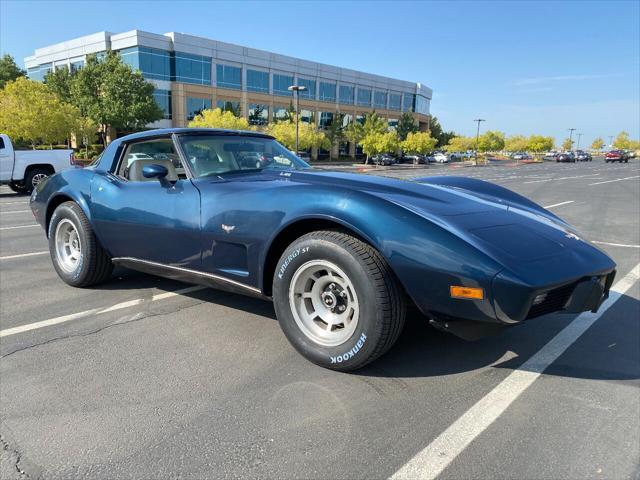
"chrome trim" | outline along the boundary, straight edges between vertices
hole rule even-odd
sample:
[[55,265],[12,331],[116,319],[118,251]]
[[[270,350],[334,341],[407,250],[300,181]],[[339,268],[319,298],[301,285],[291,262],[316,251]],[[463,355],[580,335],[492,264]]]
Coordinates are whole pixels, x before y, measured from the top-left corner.
[[111,260],[114,262],[120,261],[125,262],[141,263],[153,266],[196,275],[226,283],[249,290],[254,293],[262,295],[262,293],[259,289],[228,278],[213,274],[196,270],[156,262],[130,257],[116,257]]

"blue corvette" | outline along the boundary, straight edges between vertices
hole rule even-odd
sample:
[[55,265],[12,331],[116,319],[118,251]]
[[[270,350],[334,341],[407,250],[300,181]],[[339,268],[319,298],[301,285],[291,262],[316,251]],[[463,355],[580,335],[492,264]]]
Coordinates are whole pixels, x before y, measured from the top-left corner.
[[398,338],[403,326],[407,306],[415,305],[435,327],[471,339],[547,313],[596,310],[608,293],[615,274],[615,264],[606,254],[586,241],[560,218],[520,195],[490,183],[462,177],[433,177],[410,181],[314,170],[269,136],[254,132],[195,129],[171,129],[149,131],[124,137],[111,143],[97,162],[89,168],[64,171],[40,183],[32,194],[31,207],[48,238],[53,266],[64,282],[81,288],[109,280],[114,265],[272,300],[282,329],[295,348],[308,359],[324,367],[346,371],[360,368],[386,352]]

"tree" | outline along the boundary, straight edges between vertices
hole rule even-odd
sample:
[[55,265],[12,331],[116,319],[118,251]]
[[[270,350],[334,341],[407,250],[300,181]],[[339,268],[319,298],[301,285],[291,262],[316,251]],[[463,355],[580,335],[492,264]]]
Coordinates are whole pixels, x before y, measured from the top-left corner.
[[333,157],[333,147],[345,138],[345,134],[344,133],[345,127],[343,126],[344,114],[336,112],[333,116],[331,123],[325,128],[325,134],[328,141],[330,145],[330,159],[334,158]]
[[464,152],[472,149],[475,144],[475,138],[461,136],[457,136],[450,139],[448,143],[444,148],[450,152]]
[[232,111],[223,111],[219,108],[214,109],[205,109],[195,116],[193,120],[188,123],[188,127],[212,128],[216,128],[238,130],[248,130],[253,129],[245,118],[235,116]]
[[548,151],[552,149],[555,142],[553,137],[537,135],[531,135],[528,140],[527,150],[537,153]]
[[431,137],[430,132],[415,132],[417,133],[409,132],[405,140],[400,142],[400,145],[405,152],[425,154],[433,150],[437,142],[437,139]]
[[630,140],[628,132],[624,131],[621,131],[614,140],[613,143],[614,148],[619,149],[630,149],[631,145],[631,140]]
[[4,88],[7,83],[15,80],[20,77],[24,77],[26,75],[25,71],[19,68],[14,59],[11,55],[5,54],[0,60],[0,89]]
[[600,137],[596,137],[598,138],[594,139],[591,145],[591,149],[599,151],[600,150],[604,147],[605,144],[602,138]]
[[75,135],[77,144],[85,147],[85,158],[88,158],[88,146],[96,141],[98,127],[90,118],[78,116],[72,133]]
[[509,152],[515,152],[524,151],[528,149],[528,139],[521,135],[512,135],[514,136],[507,137],[505,141],[504,149]]
[[436,116],[430,117],[429,125],[429,129],[431,133],[431,136],[437,140],[436,148],[444,147],[448,144],[450,140],[457,135],[452,131],[444,132]]
[[44,81],[51,91],[55,93],[62,101],[74,104],[71,91],[74,74],[70,72],[67,68],[59,68],[49,71],[45,76]]
[[381,117],[374,111],[366,114],[365,113],[363,126],[364,134],[367,135],[373,133],[384,133],[388,131],[388,124],[386,120]]
[[44,84],[32,81],[24,77],[20,77],[14,81],[7,83],[4,89],[0,90],[0,131],[14,138],[28,142],[34,147],[40,143],[52,144],[65,141],[76,128],[80,113],[77,108],[63,102]]
[[500,151],[504,148],[505,144],[505,136],[503,132],[497,131],[488,131],[481,135],[478,139],[477,146],[477,150],[481,152],[493,152]]
[[[299,148],[304,150],[310,148],[329,148],[329,142],[324,132],[319,131],[314,124],[303,122],[299,122]],[[296,127],[294,114],[294,119],[289,121],[283,120],[269,124],[266,129],[267,133],[275,137],[277,141],[281,143],[291,150],[295,149]]]
[[399,144],[396,132],[388,131],[383,133],[381,132],[372,131],[364,136],[360,142],[364,152],[367,156],[367,163],[370,156],[380,153],[391,152],[397,150]]
[[104,136],[110,127],[118,130],[133,130],[142,129],[148,124],[163,118],[164,113],[153,97],[155,86],[151,83],[146,81],[140,72],[135,72],[127,65],[123,63],[119,55],[110,50],[105,57],[99,60],[95,55],[88,55],[84,67],[75,73],[71,85],[71,95],[74,103],[80,110],[82,115],[90,118],[101,127],[101,131]]
[[404,141],[409,133],[414,133],[418,131],[418,126],[415,121],[414,117],[410,113],[406,112],[400,116],[396,129],[397,134],[400,141]]
[[572,149],[573,142],[570,138],[566,138],[563,142],[561,146],[563,150],[568,151]]
[[347,140],[351,143],[355,145],[359,144],[364,136],[364,128],[362,124],[356,121],[351,121],[344,130],[344,135]]

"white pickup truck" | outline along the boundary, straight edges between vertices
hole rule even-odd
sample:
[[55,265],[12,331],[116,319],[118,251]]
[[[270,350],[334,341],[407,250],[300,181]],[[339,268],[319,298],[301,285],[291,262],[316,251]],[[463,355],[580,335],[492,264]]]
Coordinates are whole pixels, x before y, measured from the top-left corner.
[[82,162],[76,162],[73,150],[30,150],[16,151],[8,135],[0,134],[0,184],[6,184],[14,191],[20,193],[30,193],[37,184],[48,176],[63,170],[82,166]]

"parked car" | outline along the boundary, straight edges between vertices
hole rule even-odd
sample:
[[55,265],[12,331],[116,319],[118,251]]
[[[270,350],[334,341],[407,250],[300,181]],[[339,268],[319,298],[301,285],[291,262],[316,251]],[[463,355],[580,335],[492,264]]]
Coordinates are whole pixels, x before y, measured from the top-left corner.
[[376,165],[383,165],[387,166],[392,165],[397,162],[396,161],[395,157],[389,154],[378,154],[371,157],[371,159],[372,163]]
[[435,152],[433,156],[435,162],[438,163],[447,163],[449,162],[449,158],[445,153],[441,152]]
[[561,152],[563,153],[559,153],[556,157],[556,162],[574,163],[576,162],[576,158],[573,152]]
[[[231,132],[222,130],[174,128],[146,131],[116,139],[109,145],[94,168],[66,170],[39,183],[30,199],[31,210],[48,238],[53,267],[64,282],[75,287],[90,287],[109,280],[115,265],[273,301],[278,320],[289,342],[307,359],[326,368],[347,371],[362,367],[387,352],[402,332],[407,304],[416,306],[436,328],[467,338],[475,338],[553,312],[573,313],[597,310],[607,295],[615,275],[615,264],[604,252],[583,239],[568,223],[530,200],[503,187],[475,179],[450,176],[418,178],[413,181],[315,170],[267,135],[259,132]],[[137,160],[126,170],[123,165],[128,153],[143,147],[147,153],[158,143],[172,142],[186,172],[179,176],[170,160]],[[242,169],[236,160],[249,151],[272,155],[274,161],[262,169]]]
[[298,153],[297,151],[297,156],[301,159],[307,162],[311,161],[311,158],[309,153],[305,151],[299,151]]
[[415,165],[428,163],[426,156],[421,154],[414,153],[412,154],[405,155],[401,158],[402,163],[410,163]]
[[554,151],[552,151],[547,153],[543,156],[543,160],[548,161],[554,161],[556,160],[559,153]]
[[589,153],[584,151],[578,150],[575,152],[576,160],[579,161],[592,161],[592,155]]
[[5,134],[0,134],[0,184],[9,186],[15,192],[29,194],[37,184],[45,178],[55,173],[71,168],[83,166],[82,162],[76,161],[72,149],[58,150],[15,150],[12,142],[9,136]]
[[628,153],[623,150],[611,150],[605,154],[605,163],[612,163],[617,161],[621,163],[623,162],[628,163],[629,159]]

